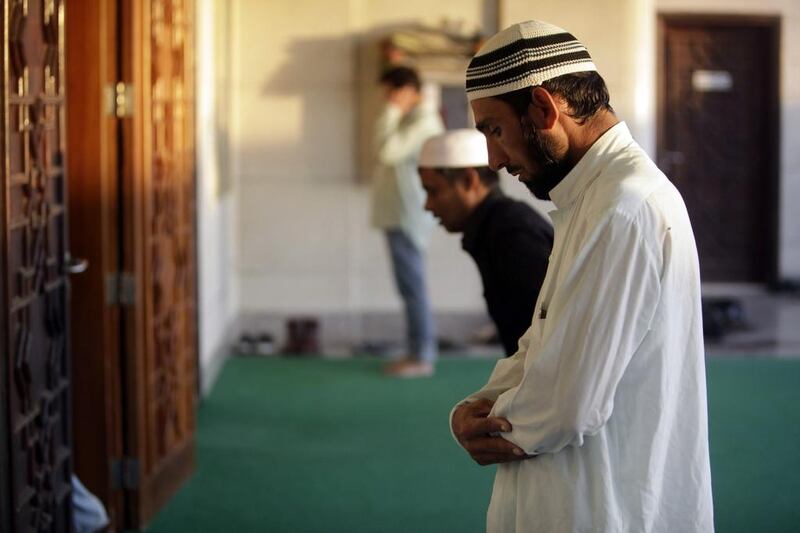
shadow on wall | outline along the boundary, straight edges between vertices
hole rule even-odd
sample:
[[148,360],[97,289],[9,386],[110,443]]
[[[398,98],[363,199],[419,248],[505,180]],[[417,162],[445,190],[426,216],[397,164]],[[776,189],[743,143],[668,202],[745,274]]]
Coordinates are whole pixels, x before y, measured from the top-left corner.
[[239,147],[242,176],[274,177],[279,179],[352,180],[352,142],[355,120],[354,115],[355,109],[353,92],[355,39],[352,35],[335,38],[297,39],[275,55],[286,58],[274,68],[268,68],[271,74],[258,86],[256,98],[247,102],[252,108],[243,110],[240,114],[245,145]]
[[338,38],[297,39],[281,52],[286,57],[259,86],[258,104],[262,112],[271,111],[261,117],[258,113],[243,115],[242,120],[261,120],[260,128],[269,127],[281,142],[277,143],[272,140],[260,148],[255,160],[244,163],[242,170],[245,175],[270,166],[283,173],[287,171],[300,178],[317,176],[361,183],[369,182],[372,153],[371,126],[383,103],[378,81],[382,65],[380,42],[389,35],[398,32],[431,31],[433,26],[411,21],[400,21]]

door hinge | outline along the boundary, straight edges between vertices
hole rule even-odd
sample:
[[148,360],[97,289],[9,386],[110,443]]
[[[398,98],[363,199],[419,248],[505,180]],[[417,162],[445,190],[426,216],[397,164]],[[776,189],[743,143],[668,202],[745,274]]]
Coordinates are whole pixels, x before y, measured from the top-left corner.
[[111,273],[106,275],[106,300],[108,305],[119,305],[123,306],[134,305],[136,302],[136,280],[133,274],[126,272]]
[[115,458],[111,460],[111,475],[112,486],[114,489],[135,490],[139,489],[140,483],[140,463],[138,458],[134,457],[126,457],[122,458]]
[[133,86],[123,82],[119,82],[115,84],[106,86],[105,92],[106,104],[106,110],[107,114],[120,118],[131,117],[134,111],[133,106],[134,102],[133,95]]

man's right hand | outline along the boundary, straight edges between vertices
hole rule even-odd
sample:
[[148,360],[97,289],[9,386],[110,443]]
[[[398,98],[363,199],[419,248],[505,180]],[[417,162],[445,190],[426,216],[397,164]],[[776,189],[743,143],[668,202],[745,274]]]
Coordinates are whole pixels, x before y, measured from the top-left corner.
[[452,417],[452,426],[453,432],[459,442],[479,465],[485,465],[515,461],[527,458],[523,450],[504,438],[493,434],[511,431],[511,425],[506,419],[488,416],[494,403],[486,398],[458,406]]
[[421,98],[419,91],[412,86],[406,86],[398,88],[394,88],[388,91],[386,98],[389,103],[399,108],[404,116],[407,114],[420,102]]

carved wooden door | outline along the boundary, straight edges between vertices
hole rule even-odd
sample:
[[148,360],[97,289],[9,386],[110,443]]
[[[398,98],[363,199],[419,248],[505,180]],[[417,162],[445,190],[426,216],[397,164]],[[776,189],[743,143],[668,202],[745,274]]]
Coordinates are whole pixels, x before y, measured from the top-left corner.
[[72,184],[69,201],[79,209],[71,225],[72,242],[81,255],[90,258],[92,267],[80,281],[82,296],[73,303],[75,316],[91,316],[93,320],[76,323],[74,343],[75,361],[76,468],[88,485],[105,503],[116,529],[143,528],[190,474],[194,459],[193,439],[197,357],[195,295],[195,225],[192,22],[193,6],[184,0],[71,0],[67,7],[68,83],[70,142],[68,150]]
[[123,261],[136,280],[136,305],[125,309],[125,326],[129,352],[127,374],[128,417],[126,421],[128,453],[138,459],[138,489],[132,492],[133,526],[143,526],[188,477],[194,467],[194,435],[197,388],[197,345],[194,134],[193,2],[189,0],[125,0],[122,33],[123,76],[133,89],[126,97],[134,102],[129,120],[124,121],[122,151],[124,164],[123,188],[126,244]]
[[68,355],[68,258],[66,240],[67,217],[64,160],[63,15],[61,0],[4,0],[3,5],[3,31],[2,142],[3,168],[0,174],[3,196],[0,202],[0,298],[0,354],[2,362],[0,384],[2,411],[0,423],[0,529],[5,532],[70,531],[70,501],[71,449],[70,438],[70,373]]

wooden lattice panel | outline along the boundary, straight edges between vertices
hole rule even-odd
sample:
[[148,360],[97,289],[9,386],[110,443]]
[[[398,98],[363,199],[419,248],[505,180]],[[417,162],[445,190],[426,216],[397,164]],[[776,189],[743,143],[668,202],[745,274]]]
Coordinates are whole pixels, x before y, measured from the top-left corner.
[[4,106],[4,142],[5,162],[3,181],[8,218],[5,281],[7,299],[5,303],[9,346],[3,346],[9,405],[8,427],[12,501],[10,512],[13,531],[69,531],[71,462],[69,418],[69,366],[67,356],[67,308],[68,288],[64,273],[66,215],[63,161],[64,132],[63,57],[63,4],[56,0],[7,0],[3,6],[7,23],[4,44],[6,50]]
[[197,374],[195,264],[195,190],[191,112],[193,105],[191,91],[191,42],[185,37],[191,34],[187,17],[193,8],[190,2],[179,0],[151,0],[151,125],[151,173],[146,216],[147,223],[146,236],[149,301],[147,331],[150,336],[148,422],[152,428],[149,453],[153,464],[157,464],[193,436]]

